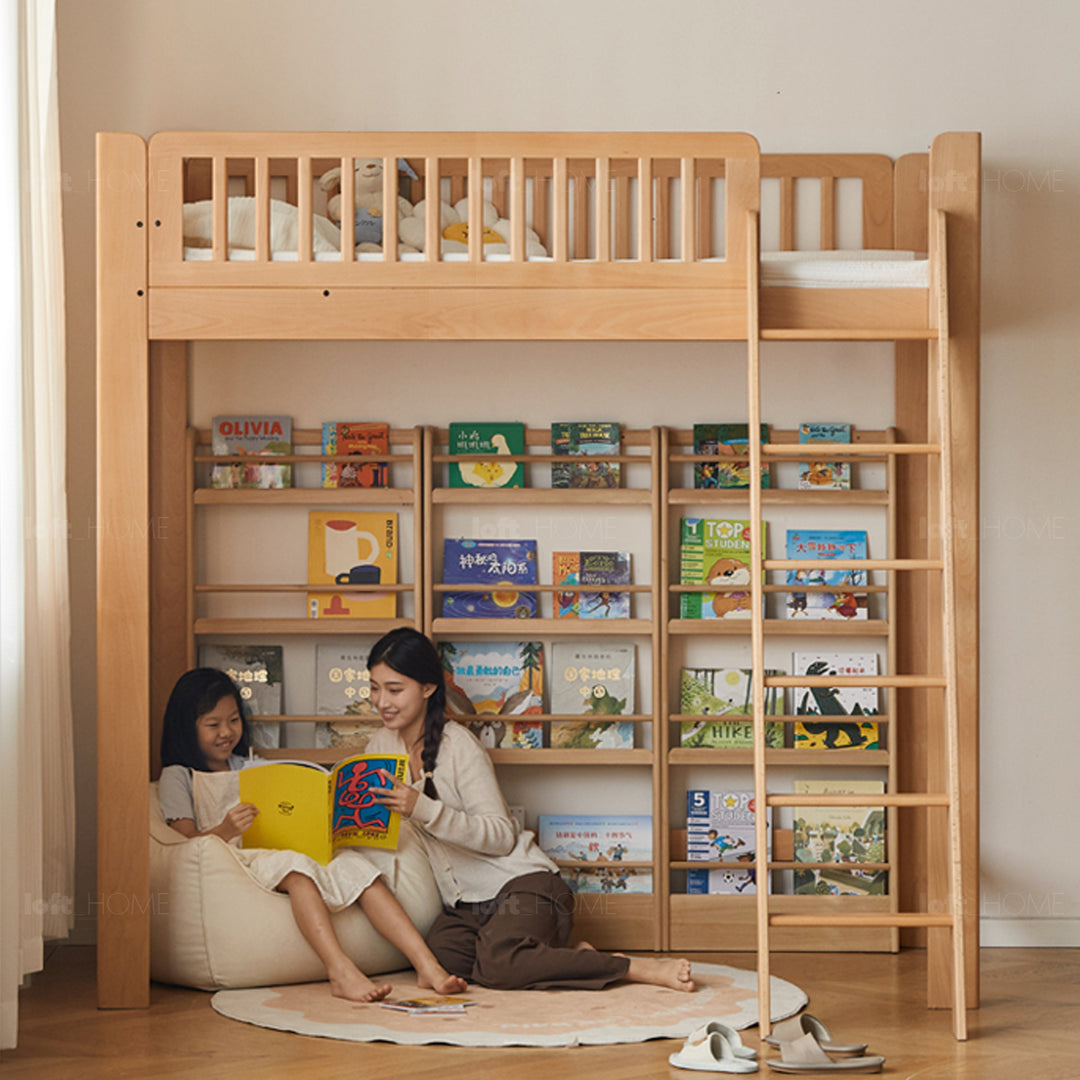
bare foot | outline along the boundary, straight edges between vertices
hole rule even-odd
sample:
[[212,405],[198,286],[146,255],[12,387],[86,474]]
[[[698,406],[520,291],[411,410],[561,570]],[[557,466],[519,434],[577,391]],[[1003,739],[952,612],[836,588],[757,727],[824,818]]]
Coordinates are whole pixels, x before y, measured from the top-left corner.
[[426,967],[422,970],[417,970],[417,985],[421,988],[431,988],[441,995],[459,994],[467,990],[468,986],[467,982],[461,977],[449,973],[440,965],[435,963],[430,967]]
[[332,996],[363,1003],[376,1002],[388,996],[393,988],[388,984],[376,984],[353,966],[351,970],[345,969],[329,973]]
[[573,947],[577,950],[585,950],[596,951],[594,946],[590,943],[586,941],[582,941],[578,943]]
[[664,986],[683,992],[692,992],[696,989],[691,977],[691,962],[684,958],[656,958],[630,957],[630,965],[626,978],[630,981]]

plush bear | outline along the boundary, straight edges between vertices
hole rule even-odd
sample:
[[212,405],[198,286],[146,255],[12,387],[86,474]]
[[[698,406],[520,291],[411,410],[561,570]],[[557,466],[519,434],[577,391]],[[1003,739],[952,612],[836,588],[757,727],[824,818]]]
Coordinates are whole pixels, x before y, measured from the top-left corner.
[[[355,243],[360,250],[380,250],[383,233],[383,160],[375,158],[356,158],[354,162],[355,223]],[[341,186],[341,168],[337,167],[327,171],[319,179],[319,184],[325,192]],[[340,224],[341,194],[332,195],[327,204],[327,216],[333,221]],[[402,222],[412,216],[414,208],[410,202],[399,194],[398,201],[399,229]],[[399,170],[415,180],[416,174],[403,159],[398,159]]]
[[[468,197],[451,206],[444,202],[439,203],[441,246],[442,255],[468,252]],[[502,219],[492,201],[484,200],[482,215],[484,255],[509,254],[510,248],[511,226],[509,219]],[[425,245],[426,201],[420,201],[413,209],[413,216],[400,224],[400,237],[403,242],[423,252]],[[547,252],[535,231],[526,227],[526,256],[546,256]]]

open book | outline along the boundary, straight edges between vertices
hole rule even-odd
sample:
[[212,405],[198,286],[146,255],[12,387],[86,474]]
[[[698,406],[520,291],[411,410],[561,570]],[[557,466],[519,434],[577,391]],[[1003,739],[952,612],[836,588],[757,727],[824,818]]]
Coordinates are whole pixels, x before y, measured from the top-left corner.
[[272,761],[249,766],[238,773],[240,801],[254,804],[260,811],[252,826],[242,835],[242,847],[297,850],[324,864],[329,862],[337,850],[348,847],[397,848],[401,816],[375,801],[372,788],[392,788],[394,779],[405,781],[407,758],[404,754],[356,754],[343,759],[329,769],[315,763],[295,761]]

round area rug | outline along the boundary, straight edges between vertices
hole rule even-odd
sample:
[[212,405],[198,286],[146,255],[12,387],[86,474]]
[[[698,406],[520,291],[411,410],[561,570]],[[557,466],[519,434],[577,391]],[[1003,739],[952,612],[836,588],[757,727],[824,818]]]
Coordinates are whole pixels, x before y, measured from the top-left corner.
[[[719,1020],[739,1030],[757,1023],[756,972],[719,965],[693,963],[693,977],[698,989],[693,993],[634,983],[621,983],[600,991],[553,990],[541,991],[498,991],[475,986],[464,996],[475,1001],[462,1016],[413,1016],[372,1004],[357,1004],[332,997],[327,982],[277,987],[218,991],[210,1001],[215,1010],[226,1017],[263,1027],[321,1037],[355,1041],[383,1041],[413,1045],[436,1043],[466,1046],[567,1046],[641,1042],[661,1038],[683,1038],[706,1021]],[[771,1007],[773,1023],[797,1012],[808,1002],[807,994],[791,983],[771,977]],[[393,998],[409,998],[432,993],[417,988],[415,972],[410,971],[378,976],[393,985]]]

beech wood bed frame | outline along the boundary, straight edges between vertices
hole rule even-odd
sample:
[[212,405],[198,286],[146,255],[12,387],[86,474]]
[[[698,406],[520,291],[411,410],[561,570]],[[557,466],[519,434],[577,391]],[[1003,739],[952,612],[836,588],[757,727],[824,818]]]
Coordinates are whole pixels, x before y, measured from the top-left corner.
[[[894,457],[899,493],[895,558],[865,565],[889,571],[940,569],[942,575],[897,573],[898,672],[877,681],[892,688],[904,734],[899,761],[900,790],[880,800],[905,815],[903,913],[872,917],[929,949],[928,1004],[953,1008],[956,1037],[966,1037],[964,1008],[978,1005],[978,617],[979,135],[967,132],[938,135],[928,155],[760,154],[756,140],[745,134],[162,133],[97,136],[98,516],[98,892],[106,898],[98,924],[99,1006],[136,1007],[149,1005],[148,780],[156,718],[191,649],[183,528],[155,538],[153,521],[187,522],[192,488],[187,410],[187,342],[200,339],[653,340],[747,341],[750,429],[760,420],[758,353],[760,341],[875,340],[895,342],[895,444],[871,449]],[[377,262],[356,260],[348,228],[336,262],[313,258],[311,215],[319,198],[313,178],[336,164],[347,177],[360,156],[382,158],[391,177],[401,156],[416,168],[412,200],[485,190],[512,224],[509,259],[496,262],[483,257],[479,200],[471,200],[469,255],[457,263],[440,259],[436,220],[430,215],[424,261],[402,261],[397,252],[396,190],[384,188],[385,251]],[[801,178],[820,181],[820,247],[837,247],[836,183],[845,177],[862,180],[862,247],[929,252],[930,288],[760,288],[759,215],[763,180],[780,181],[780,248],[796,247],[796,186]],[[248,261],[229,260],[225,199],[239,181],[256,200],[255,255]],[[269,199],[281,186],[298,211],[299,250],[292,261],[274,260],[269,249]],[[182,202],[213,198],[213,242],[208,260],[184,260]],[[768,1015],[768,925],[800,925],[798,915],[770,915],[763,895],[757,909],[763,1015]],[[758,731],[763,720],[761,619],[752,631]],[[525,257],[526,225],[537,231],[552,257],[539,262]],[[751,476],[765,456],[792,458],[797,449],[751,444]],[[761,738],[754,752],[755,783],[765,790]],[[352,185],[345,185],[341,218],[353,219]],[[761,492],[750,489],[751,517],[761,519]],[[831,915],[801,925],[856,925]]]

